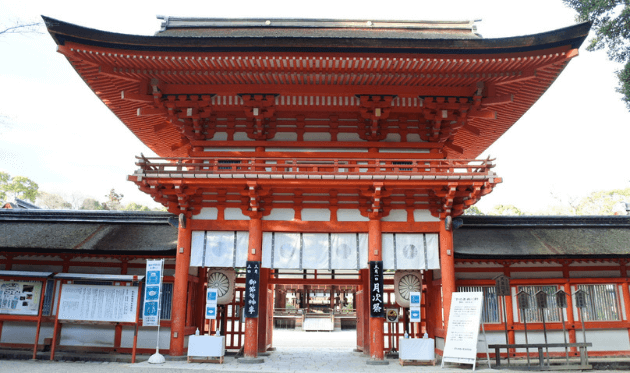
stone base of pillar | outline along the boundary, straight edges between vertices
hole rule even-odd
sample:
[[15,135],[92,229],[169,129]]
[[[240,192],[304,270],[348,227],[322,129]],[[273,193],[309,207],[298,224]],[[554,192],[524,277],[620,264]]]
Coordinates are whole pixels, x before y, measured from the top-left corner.
[[389,361],[385,360],[376,360],[370,359],[366,361],[367,366],[368,365],[389,365]]
[[264,359],[262,358],[241,358],[237,360],[240,364],[259,364],[264,363]]

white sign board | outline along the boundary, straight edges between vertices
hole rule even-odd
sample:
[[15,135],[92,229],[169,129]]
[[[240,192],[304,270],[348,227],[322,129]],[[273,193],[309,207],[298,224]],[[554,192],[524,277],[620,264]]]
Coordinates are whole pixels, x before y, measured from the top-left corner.
[[215,288],[208,288],[206,298],[206,308],[205,319],[216,319],[217,313],[218,290]]
[[138,299],[138,287],[128,286],[93,285],[63,284],[60,301],[58,320],[92,321],[115,322],[135,322]]
[[4,281],[0,280],[0,314],[29,315],[38,315],[39,309],[40,298],[42,290],[42,282]]
[[477,341],[481,317],[483,298],[483,292],[457,292],[452,294],[451,307],[449,317],[448,328],[443,355],[442,363],[447,362],[471,364],[475,365],[477,350]]
[[162,280],[163,260],[148,260],[146,270],[146,279],[144,299],[143,316],[143,326],[158,326],[160,314],[161,304],[160,306]]

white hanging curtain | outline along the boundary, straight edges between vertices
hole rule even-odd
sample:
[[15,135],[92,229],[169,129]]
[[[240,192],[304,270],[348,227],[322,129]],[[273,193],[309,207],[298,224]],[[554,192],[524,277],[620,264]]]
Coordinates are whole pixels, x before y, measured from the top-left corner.
[[248,239],[249,233],[245,231],[193,231],[191,239],[191,267],[206,267],[210,268],[227,267],[244,267],[247,256]]
[[330,250],[329,235],[326,233],[304,233],[302,236],[303,243],[302,262],[302,269],[315,269],[326,270],[330,269]]

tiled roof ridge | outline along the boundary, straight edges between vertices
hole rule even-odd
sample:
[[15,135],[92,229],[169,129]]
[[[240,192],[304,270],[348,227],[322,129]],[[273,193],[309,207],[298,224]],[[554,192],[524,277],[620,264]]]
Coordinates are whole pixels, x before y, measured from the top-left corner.
[[125,211],[116,211],[106,210],[102,211],[94,210],[49,210],[7,209],[5,210],[0,210],[0,221],[14,221],[25,222],[29,221],[36,222],[40,221],[57,222],[76,222],[99,223],[126,223],[149,224],[168,224],[169,218],[175,218],[175,216],[169,213],[163,212]]
[[630,216],[624,215],[607,215],[603,216],[599,215],[595,216],[591,215],[567,216],[468,216],[464,215],[456,219],[461,219],[462,224],[460,227],[472,228],[477,227],[491,228],[492,227],[510,227],[514,228],[527,227],[574,227],[578,226],[585,227],[604,227],[617,226],[630,227]]

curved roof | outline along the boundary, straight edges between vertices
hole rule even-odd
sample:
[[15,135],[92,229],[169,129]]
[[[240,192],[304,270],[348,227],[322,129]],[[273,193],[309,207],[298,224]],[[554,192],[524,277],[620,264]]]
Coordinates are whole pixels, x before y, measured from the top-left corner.
[[[221,26],[211,25],[218,20],[206,20],[196,27],[172,27],[154,36],[126,35],[95,30],[43,17],[50,33],[77,72],[97,95],[140,140],[162,157],[179,157],[188,155],[181,129],[169,124],[163,116],[138,116],[139,110],[153,110],[149,81],[159,80],[164,95],[211,95],[215,112],[235,113],[235,104],[242,101],[238,95],[259,93],[300,96],[323,107],[325,98],[342,93],[352,98],[356,95],[387,95],[396,97],[392,103],[392,118],[411,115],[419,109],[406,99],[430,98],[468,99],[468,103],[483,89],[483,98],[475,114],[469,113],[465,130],[454,130],[444,143],[459,152],[457,158],[475,158],[512,126],[546,90],[577,52],[588,33],[591,24],[585,23],[541,34],[495,39],[480,39],[472,33],[428,31],[421,27],[343,27],[318,25],[300,28],[288,23],[285,27],[254,27],[225,20]],[[300,110],[338,112],[356,116],[357,107],[331,107],[330,100],[325,108],[301,107]],[[277,98],[276,112],[295,111],[296,107],[283,107],[284,99]]]

